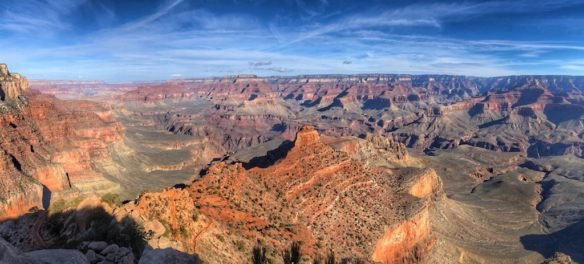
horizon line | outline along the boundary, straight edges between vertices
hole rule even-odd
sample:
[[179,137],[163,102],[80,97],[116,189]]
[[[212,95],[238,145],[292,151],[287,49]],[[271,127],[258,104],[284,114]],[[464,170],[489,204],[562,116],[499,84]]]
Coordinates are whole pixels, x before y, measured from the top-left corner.
[[458,77],[481,79],[503,78],[510,77],[557,77],[580,78],[584,78],[584,75],[551,74],[517,74],[507,75],[485,76],[464,75],[429,73],[414,74],[394,73],[369,73],[347,74],[336,74],[330,73],[328,74],[310,74],[288,75],[264,75],[248,74],[226,75],[221,76],[213,75],[198,77],[172,78],[168,79],[148,80],[120,81],[122,82],[110,82],[105,80],[87,79],[27,79],[31,82],[40,82],[44,81],[51,82],[95,82],[105,84],[117,84],[140,83],[150,83],[176,81],[203,80],[243,79],[258,79],[299,78],[332,77],[378,77],[382,76],[403,77],[419,77],[426,76],[430,77],[435,76]]

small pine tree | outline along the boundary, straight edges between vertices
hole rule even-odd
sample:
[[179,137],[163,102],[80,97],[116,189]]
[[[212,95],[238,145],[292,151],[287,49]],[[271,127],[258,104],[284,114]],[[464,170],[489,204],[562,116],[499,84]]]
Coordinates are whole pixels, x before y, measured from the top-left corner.
[[313,259],[313,264],[320,264],[322,263],[321,260],[320,256],[318,256]]
[[287,250],[283,252],[283,258],[284,264],[299,264],[302,256],[300,252],[300,243],[298,242],[293,242],[291,245],[290,250]]
[[325,260],[325,264],[334,264],[336,263],[334,251],[332,250],[331,249],[327,256]]
[[252,259],[252,263],[255,264],[267,264],[269,263],[266,256],[266,251],[267,251],[265,247],[259,244],[255,246],[254,246],[253,250]]

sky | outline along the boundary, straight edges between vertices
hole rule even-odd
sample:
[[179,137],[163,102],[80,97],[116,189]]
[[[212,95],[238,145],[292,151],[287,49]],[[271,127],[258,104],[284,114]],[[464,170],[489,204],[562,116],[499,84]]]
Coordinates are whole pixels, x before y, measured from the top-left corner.
[[565,0],[543,1],[534,0],[494,1],[363,0],[357,1],[337,0],[57,0],[0,0],[0,62],[7,63],[12,71],[19,72],[32,79],[102,80],[112,82],[161,80],[181,78],[251,74],[264,76],[283,75],[383,73],[416,74],[447,74],[481,76],[532,74],[584,75],[584,0]]

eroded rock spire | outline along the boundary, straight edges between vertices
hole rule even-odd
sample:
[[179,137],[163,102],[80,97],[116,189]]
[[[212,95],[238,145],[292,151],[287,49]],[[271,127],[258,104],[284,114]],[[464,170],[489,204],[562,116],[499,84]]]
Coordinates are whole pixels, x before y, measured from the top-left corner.
[[6,64],[2,63],[0,66],[0,101],[5,101],[16,98],[27,90],[29,86],[28,84],[28,80],[17,73],[10,73]]

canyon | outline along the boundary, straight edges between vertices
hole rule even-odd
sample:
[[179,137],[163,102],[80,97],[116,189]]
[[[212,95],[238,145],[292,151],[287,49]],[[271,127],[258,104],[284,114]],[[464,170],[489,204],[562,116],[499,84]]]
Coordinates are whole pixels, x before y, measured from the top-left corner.
[[[583,262],[584,174],[584,77],[560,76],[512,76],[487,78],[439,75],[399,75],[385,74],[285,76],[263,77],[247,75],[123,84],[109,84],[98,81],[29,81],[1,64],[0,77],[0,247],[23,264],[41,254],[70,254],[84,263],[95,263],[108,257],[115,263],[143,263],[170,256],[192,263],[249,263],[253,248],[262,248],[272,263],[282,263],[283,252],[298,242],[304,262],[310,263],[331,253],[349,263],[537,263],[560,260]],[[127,239],[112,239],[109,229],[125,235]]]

